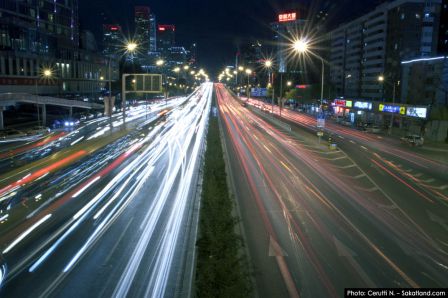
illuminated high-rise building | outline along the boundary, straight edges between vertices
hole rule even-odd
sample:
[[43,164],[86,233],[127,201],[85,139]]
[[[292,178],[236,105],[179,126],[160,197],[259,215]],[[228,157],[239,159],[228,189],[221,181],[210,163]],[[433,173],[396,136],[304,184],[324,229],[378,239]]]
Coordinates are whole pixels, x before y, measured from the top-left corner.
[[106,55],[113,55],[117,54],[119,49],[122,45],[122,33],[121,26],[117,24],[103,24],[103,53]]
[[157,30],[156,15],[154,14],[150,14],[150,20],[149,39],[149,51],[153,53],[156,52],[157,52]]
[[176,29],[174,25],[161,25],[159,24],[157,28],[157,47],[162,56],[167,57],[169,54],[169,50],[170,48],[175,46],[175,31]]
[[[87,32],[83,34],[83,44],[80,44],[78,9],[78,0],[57,1],[53,0],[13,1],[0,1],[0,92],[43,94],[76,98],[82,94],[92,95],[101,89],[108,79],[105,75],[107,62],[92,46],[93,35]],[[52,69],[52,79],[45,82],[42,78],[44,69]]]
[[135,22],[135,26],[136,38],[139,44],[139,52],[143,54],[148,54],[150,51],[150,29],[151,25],[150,18],[150,8],[146,6],[135,6],[135,16],[134,20]]

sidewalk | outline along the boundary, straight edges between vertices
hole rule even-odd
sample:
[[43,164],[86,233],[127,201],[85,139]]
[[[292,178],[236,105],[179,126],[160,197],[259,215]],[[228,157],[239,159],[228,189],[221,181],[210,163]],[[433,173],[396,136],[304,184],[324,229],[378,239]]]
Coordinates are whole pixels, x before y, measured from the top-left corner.
[[[420,147],[415,147],[407,146],[401,143],[400,138],[405,134],[402,130],[398,131],[394,129],[391,136],[386,133],[388,132],[383,130],[382,132],[374,135],[380,135],[384,141],[387,141],[398,146],[402,146],[406,148],[410,151],[421,155],[439,162],[448,163],[448,143],[440,142],[429,141],[425,141],[424,145]],[[326,121],[330,122],[331,124],[355,130],[357,130],[356,127],[343,125],[332,118],[328,118]],[[290,109],[291,111],[298,112],[297,110]],[[314,116],[313,114],[306,113],[307,115]],[[365,132],[368,134],[372,134],[373,133]]]

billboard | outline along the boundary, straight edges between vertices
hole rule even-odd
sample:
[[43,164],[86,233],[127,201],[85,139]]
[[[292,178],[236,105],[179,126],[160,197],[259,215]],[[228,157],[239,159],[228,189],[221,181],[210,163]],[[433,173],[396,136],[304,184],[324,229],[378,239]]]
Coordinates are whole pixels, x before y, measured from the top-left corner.
[[346,101],[341,99],[335,99],[334,101],[334,105],[339,106],[341,106],[345,107],[346,103]]
[[351,100],[335,99],[334,101],[334,105],[339,106],[351,108],[353,105],[353,101]]
[[423,118],[424,120],[427,116],[427,108],[425,107],[408,107],[406,113],[407,116],[412,117]]
[[355,101],[354,106],[355,108],[365,110],[372,110],[372,103],[370,102],[359,101]]
[[278,21],[280,22],[284,22],[295,21],[297,18],[297,13],[295,12],[289,12],[291,13],[287,13],[279,14],[278,17]]
[[380,112],[384,112],[398,114],[405,115],[406,113],[406,107],[402,106],[393,105],[381,104],[379,106],[379,110]]
[[256,97],[266,97],[267,95],[267,89],[265,88],[252,88],[251,91],[251,96]]

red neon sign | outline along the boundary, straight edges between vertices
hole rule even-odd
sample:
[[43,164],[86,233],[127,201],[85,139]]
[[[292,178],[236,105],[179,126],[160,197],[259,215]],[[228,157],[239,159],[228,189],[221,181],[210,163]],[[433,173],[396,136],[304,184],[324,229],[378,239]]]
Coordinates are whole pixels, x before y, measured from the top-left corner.
[[300,89],[304,89],[308,88],[308,85],[297,85],[296,88]]
[[174,32],[175,30],[175,26],[173,25],[159,25],[158,28],[159,31],[165,31],[169,30]]
[[110,30],[113,31],[117,31],[120,29],[118,27],[114,26],[110,27]]
[[345,107],[346,105],[346,101],[344,100],[339,99],[335,99],[334,102],[334,104],[338,106],[342,106]]
[[279,22],[284,22],[295,21],[297,18],[297,13],[293,12],[294,13],[289,13],[279,14],[278,17]]

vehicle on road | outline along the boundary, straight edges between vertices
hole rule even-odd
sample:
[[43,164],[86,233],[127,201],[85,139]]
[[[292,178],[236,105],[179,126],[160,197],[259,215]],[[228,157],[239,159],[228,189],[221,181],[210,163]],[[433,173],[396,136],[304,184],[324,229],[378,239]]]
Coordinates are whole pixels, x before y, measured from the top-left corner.
[[79,119],[71,118],[65,118],[63,119],[55,120],[52,127],[55,129],[58,128],[71,128],[75,127],[80,124],[80,120]]
[[424,143],[424,138],[418,135],[408,135],[401,138],[402,143],[407,144],[411,146],[422,146]]

